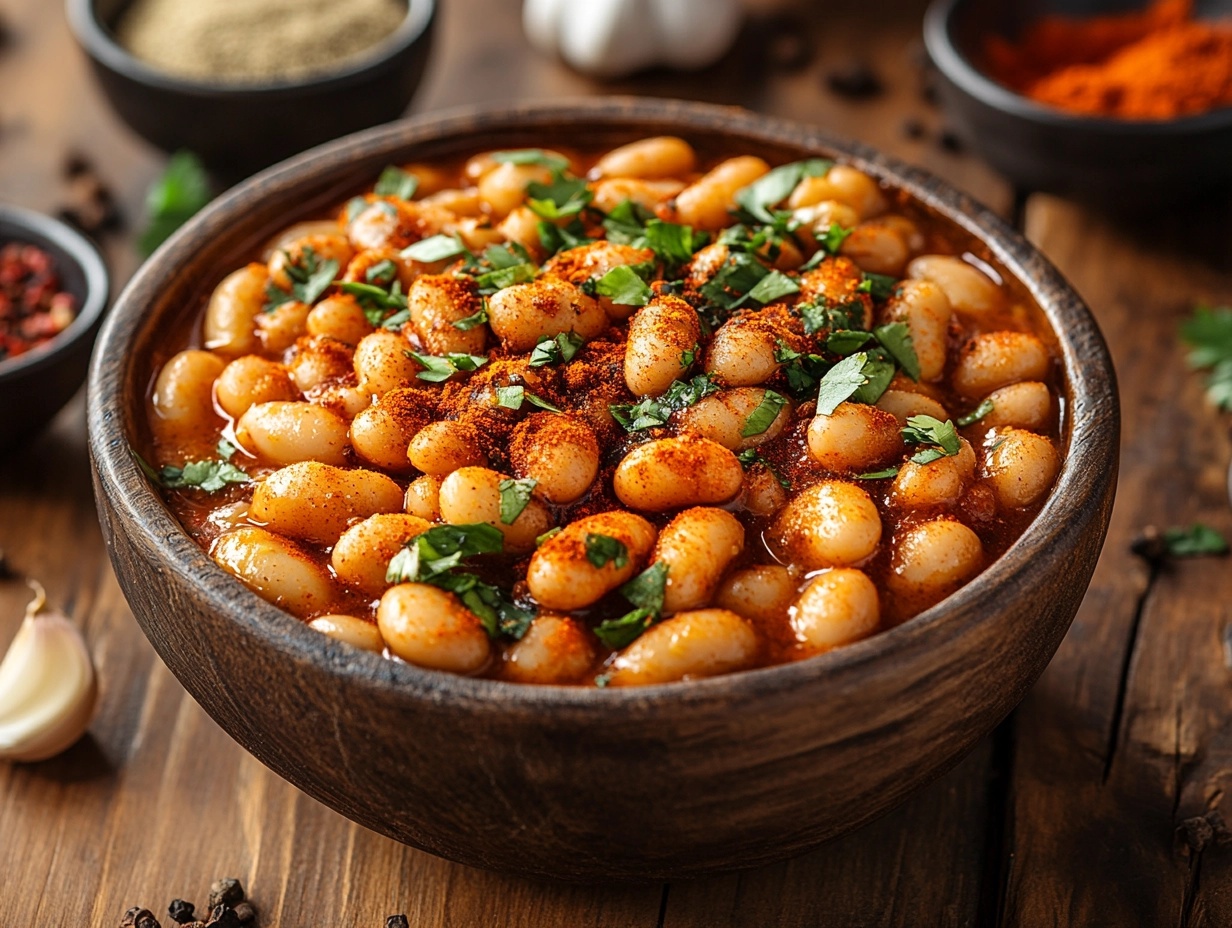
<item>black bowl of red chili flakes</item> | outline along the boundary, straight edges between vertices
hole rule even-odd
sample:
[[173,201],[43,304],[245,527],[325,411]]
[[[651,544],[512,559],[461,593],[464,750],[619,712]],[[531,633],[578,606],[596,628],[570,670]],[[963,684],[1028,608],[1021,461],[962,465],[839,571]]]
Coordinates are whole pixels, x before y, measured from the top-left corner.
[[7,451],[45,425],[70,400],[83,383],[93,345],[109,295],[109,279],[104,262],[94,246],[65,224],[23,209],[0,205],[0,452]]

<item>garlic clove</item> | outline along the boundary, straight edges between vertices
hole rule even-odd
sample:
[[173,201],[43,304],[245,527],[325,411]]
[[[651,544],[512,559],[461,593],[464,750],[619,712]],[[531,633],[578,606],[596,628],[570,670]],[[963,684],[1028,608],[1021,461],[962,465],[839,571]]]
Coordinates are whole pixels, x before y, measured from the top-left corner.
[[31,580],[36,596],[27,607],[24,619],[0,665],[0,760],[35,761],[47,759],[70,747],[87,729],[94,713],[98,693],[97,680],[91,657],[79,629],[62,613],[43,610],[47,598],[42,587]]

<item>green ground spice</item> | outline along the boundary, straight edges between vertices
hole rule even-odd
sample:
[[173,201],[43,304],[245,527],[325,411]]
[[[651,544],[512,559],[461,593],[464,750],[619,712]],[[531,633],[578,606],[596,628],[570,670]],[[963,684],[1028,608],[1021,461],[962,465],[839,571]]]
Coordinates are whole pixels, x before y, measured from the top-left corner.
[[258,83],[287,81],[342,68],[349,58],[358,57],[390,35],[406,17],[406,0],[135,0],[118,23],[117,36],[123,46],[150,65],[177,76],[212,82]]

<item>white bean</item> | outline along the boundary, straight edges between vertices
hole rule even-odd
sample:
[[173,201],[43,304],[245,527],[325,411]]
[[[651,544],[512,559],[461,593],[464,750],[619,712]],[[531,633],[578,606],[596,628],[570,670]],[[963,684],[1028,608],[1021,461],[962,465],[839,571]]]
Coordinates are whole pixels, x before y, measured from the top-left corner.
[[831,415],[819,414],[811,420],[807,434],[809,456],[827,470],[840,474],[854,474],[874,470],[889,463],[902,453],[903,447],[899,423],[893,414],[866,404],[848,401],[840,404]]
[[1047,495],[1060,468],[1060,456],[1049,438],[1021,429],[1011,428],[998,431],[987,454],[986,466],[987,482],[993,489],[1001,506],[1007,508],[1016,508],[1031,505]]
[[983,548],[978,536],[960,521],[940,520],[916,525],[902,531],[895,537],[888,584],[895,596],[918,607],[929,605],[950,594],[980,570],[983,565]]
[[982,429],[1006,427],[1012,427],[1038,432],[1046,428],[1052,413],[1052,395],[1047,385],[1037,381],[1026,381],[1001,387],[989,394],[987,398],[993,405],[993,409],[976,423],[976,428]]
[[402,513],[381,513],[369,517],[353,525],[341,534],[331,553],[331,563],[339,580],[354,589],[374,597],[379,597],[390,584],[385,580],[390,560],[401,551],[407,541],[430,528],[431,524],[423,519]]
[[423,370],[422,365],[406,355],[411,346],[400,334],[386,330],[377,330],[361,339],[354,351],[353,366],[361,389],[374,396],[381,396],[393,389],[423,382],[417,379],[418,373]]
[[1003,296],[997,284],[977,268],[957,257],[942,255],[928,255],[915,258],[907,267],[907,277],[933,281],[944,290],[954,310],[960,314],[976,316],[989,312],[1003,305]]
[[505,551],[511,553],[524,553],[534,549],[536,538],[553,527],[552,515],[541,501],[532,497],[511,524],[506,524],[501,517],[502,499],[500,484],[508,478],[497,472],[483,467],[463,467],[453,472],[443,479],[439,493],[439,504],[442,521],[457,525],[485,523],[498,529],[504,535]]
[[532,623],[524,636],[506,650],[502,677],[522,683],[551,684],[565,684],[577,682],[594,664],[597,655],[592,640],[580,623],[570,617],[552,613],[541,613]]
[[714,597],[715,605],[734,612],[750,620],[763,629],[773,627],[787,618],[789,608],[797,597],[798,584],[787,569],[779,565],[761,565],[733,572],[721,583]]
[[792,405],[786,398],[776,394],[781,405],[774,417],[764,429],[745,435],[752,428],[759,428],[757,423],[750,424],[750,417],[767,402],[767,394],[774,392],[758,387],[741,387],[720,392],[704,398],[694,405],[682,411],[678,419],[680,431],[687,431],[716,442],[734,451],[752,448],[776,438],[792,419]]
[[374,623],[357,617],[343,614],[329,614],[317,618],[308,623],[311,628],[334,639],[363,650],[380,654],[384,650],[385,644],[378,628]]
[[442,478],[462,467],[484,466],[488,463],[486,455],[478,445],[478,437],[471,426],[457,420],[443,420],[426,425],[412,439],[408,448],[408,457],[413,466],[426,474]]
[[729,211],[736,206],[735,198],[736,193],[770,171],[770,166],[760,158],[752,156],[740,156],[722,162],[678,194],[675,200],[674,221],[700,229],[713,231],[723,228],[731,223]]
[[927,280],[909,280],[899,284],[885,306],[884,317],[888,322],[900,321],[907,324],[920,367],[920,380],[927,382],[938,381],[944,373],[947,356],[948,331],[952,310],[949,299],[940,284]]
[[791,609],[791,623],[804,655],[815,655],[868,637],[877,629],[880,616],[880,606],[876,587],[866,574],[857,569],[839,568],[825,571],[812,580]]
[[822,568],[859,565],[873,555],[881,539],[882,523],[876,507],[865,490],[850,483],[826,480],[807,488],[790,500],[767,534],[767,540],[780,558],[808,571]]
[[515,427],[510,445],[510,457],[513,470],[518,477],[536,479],[536,491],[551,503],[564,504],[576,501],[588,491],[597,477],[600,464],[600,450],[595,431],[579,417],[544,412],[530,415]]
[[163,366],[156,380],[151,403],[160,428],[169,427],[185,433],[210,431],[220,421],[213,405],[212,391],[214,383],[223,372],[227,362],[208,351],[186,350],[175,355]]
[[490,660],[491,643],[480,618],[464,606],[454,593],[427,584],[405,583],[392,587],[384,593],[377,609],[378,628],[391,653],[411,664],[461,674],[470,674],[481,670]]
[[[550,609],[569,611],[589,606],[628,580],[643,567],[656,538],[655,529],[648,521],[632,513],[615,511],[581,518],[564,527],[561,532],[545,540],[537,549],[531,559],[526,578],[531,593],[539,603]],[[605,536],[623,544],[628,557],[619,567],[616,558],[597,566],[588,554],[588,535]]]
[[319,544],[333,544],[352,521],[379,513],[401,512],[403,503],[403,490],[390,478],[374,471],[348,470],[314,462],[301,462],[278,470],[258,485],[253,494],[251,517],[281,534]]
[[967,398],[980,398],[1003,386],[1023,381],[1040,381],[1046,376],[1051,366],[1051,360],[1047,348],[1039,338],[1028,333],[1013,331],[1000,331],[975,335],[964,345],[952,377],[954,389]]
[[721,609],[705,609],[681,613],[653,626],[619,654],[612,664],[608,679],[611,686],[650,685],[718,675],[749,667],[756,659],[759,649],[759,639],[752,626],[736,613]]
[[613,479],[615,494],[626,506],[647,511],[664,511],[669,509],[728,502],[738,494],[743,482],[743,468],[734,453],[716,442],[690,435],[650,441],[636,447],[617,466]]
[[660,395],[689,368],[692,356],[698,349],[701,331],[698,315],[690,305],[678,297],[664,296],[656,298],[638,311],[630,323],[624,363],[624,377],[629,390],[637,396]]
[[440,477],[424,475],[411,482],[407,488],[404,500],[404,509],[409,514],[417,516],[430,522],[440,521],[439,494],[441,483]]
[[483,310],[483,302],[472,279],[446,274],[422,276],[415,281],[407,298],[412,322],[428,354],[439,355],[450,353],[480,354],[485,350],[487,326],[480,324],[464,330],[454,324]]
[[727,566],[742,552],[744,545],[744,528],[735,516],[721,509],[695,506],[680,513],[660,532],[651,563],[662,563],[668,566],[663,612],[668,615],[686,610],[699,608],[709,603]]
[[589,174],[594,178],[671,178],[689,174],[695,169],[696,155],[692,147],[682,139],[669,136],[661,136],[639,140],[609,151],[599,159]]
[[235,357],[254,352],[258,346],[255,330],[255,319],[265,305],[268,274],[264,265],[252,263],[230,274],[215,288],[208,303],[203,322],[204,347]]
[[607,327],[608,319],[597,301],[565,281],[545,277],[533,282],[506,287],[489,297],[489,323],[493,332],[508,351],[529,352],[543,336],[551,336],[572,331],[585,340],[593,339]]
[[403,388],[388,391],[376,402],[355,416],[350,427],[350,440],[357,455],[367,462],[388,471],[405,472],[413,469],[408,456],[408,447],[413,438],[432,421],[436,405],[432,394],[425,390],[410,388]]
[[264,599],[301,617],[325,609],[334,599],[337,592],[327,570],[307,551],[290,539],[262,528],[246,526],[224,533],[213,542],[210,553],[215,562]]
[[285,366],[256,355],[247,355],[230,362],[218,377],[214,387],[218,404],[232,418],[240,418],[251,406],[261,403],[276,401],[291,401],[299,398],[300,392]]
[[255,404],[245,411],[236,424],[235,433],[237,439],[246,450],[275,464],[285,465],[303,461],[312,461],[339,466],[347,464],[348,424],[344,418],[325,408],[312,403],[275,401]]
[[905,508],[917,508],[956,504],[975,477],[976,456],[969,442],[962,439],[959,453],[922,464],[908,460],[901,466],[892,486],[890,499],[895,505]]

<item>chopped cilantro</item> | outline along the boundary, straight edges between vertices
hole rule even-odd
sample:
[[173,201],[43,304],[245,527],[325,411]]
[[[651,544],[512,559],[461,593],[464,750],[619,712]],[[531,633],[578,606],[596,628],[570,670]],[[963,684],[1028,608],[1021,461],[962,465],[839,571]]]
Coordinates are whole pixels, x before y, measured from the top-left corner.
[[840,361],[823,376],[820,382],[817,400],[817,414],[830,416],[841,403],[851,398],[855,392],[868,382],[864,369],[869,360],[868,353],[861,352],[849,356]]
[[634,244],[644,237],[646,224],[654,219],[653,214],[632,200],[626,199],[613,208],[602,221],[608,241],[618,244]]
[[869,472],[857,475],[853,479],[862,480],[871,480],[891,478],[897,476],[899,469],[897,466],[891,466],[879,471]]
[[487,294],[498,291],[517,284],[530,282],[534,279],[538,269],[534,263],[526,262],[496,269],[479,275],[475,279],[481,293]]
[[766,390],[761,402],[748,417],[741,432],[741,437],[748,438],[765,433],[778,416],[787,401],[783,396],[772,390]]
[[646,608],[638,608],[616,619],[606,619],[593,629],[595,636],[608,648],[614,651],[619,650],[629,645],[649,627],[654,616],[654,612]]
[[694,405],[705,396],[718,392],[720,388],[704,373],[685,381],[677,380],[658,398],[646,397],[636,404],[614,404],[609,407],[611,414],[622,427],[631,432],[643,429],[665,425],[673,412]]
[[542,219],[537,225],[537,233],[541,244],[549,255],[554,255],[563,250],[581,247],[594,241],[586,236],[584,227],[576,220],[563,227],[554,224]]
[[1174,557],[1191,557],[1228,554],[1229,546],[1223,535],[1213,528],[1201,523],[1195,523],[1187,527],[1170,527],[1163,532],[1163,540],[1168,554]]
[[769,473],[773,476],[783,489],[791,490],[791,482],[763,457],[756,448],[748,448],[736,454],[737,459],[745,470],[758,464],[766,468]]
[[880,302],[886,300],[892,295],[897,282],[895,278],[891,276],[865,272],[861,282],[856,289],[861,292],[869,293],[875,301]]
[[700,344],[695,344],[692,348],[688,349],[681,353],[679,360],[680,367],[685,370],[694,364],[700,348]]
[[595,568],[602,568],[611,562],[616,569],[621,569],[629,564],[629,552],[623,542],[609,536],[595,533],[587,533],[584,543],[587,559]]
[[542,219],[555,220],[575,215],[581,211],[594,198],[585,180],[580,178],[567,178],[559,171],[554,174],[552,182],[548,184],[533,182],[527,186],[527,206]]
[[497,387],[496,392],[498,405],[513,410],[519,410],[525,402],[550,412],[561,413],[561,409],[533,393],[529,392],[521,385]]
[[841,329],[850,330],[862,330],[865,310],[864,304],[858,301],[852,301],[837,306],[819,305],[812,303],[800,303],[794,308],[803,321],[806,334],[814,334],[820,331]]
[[834,162],[824,159],[809,159],[776,167],[753,183],[739,190],[735,197],[737,204],[752,218],[765,223],[774,223],[777,218],[770,210],[788,197],[803,177],[824,177]]
[[142,255],[147,257],[189,219],[211,201],[210,182],[204,166],[198,157],[191,152],[182,150],[172,155],[163,174],[147,191],[145,202],[147,224],[138,241],[138,248]]
[[631,266],[621,265],[613,268],[596,281],[596,293],[608,297],[615,305],[644,306],[651,300],[653,293],[645,282]]
[[966,427],[974,424],[979,421],[992,412],[995,407],[994,401],[990,398],[985,398],[974,410],[959,418],[956,424],[960,427]]
[[534,348],[529,359],[529,367],[540,367],[552,364],[569,362],[583,346],[584,340],[574,332],[570,331],[551,336],[542,336]]
[[433,263],[470,254],[458,235],[437,234],[421,240],[406,247],[400,253],[401,257],[424,263]]
[[825,254],[832,255],[837,255],[846,239],[851,235],[854,230],[845,228],[837,223],[831,223],[825,234],[819,241],[820,246]]
[[267,284],[265,293],[267,301],[263,310],[268,313],[287,302],[297,301],[311,306],[333,284],[339,268],[339,263],[335,258],[321,261],[312,246],[305,246],[299,258],[292,260],[288,252],[282,252],[287,259],[284,270],[291,283],[291,289],[286,291],[272,282]]
[[884,352],[879,349],[874,349],[868,352],[868,360],[864,366],[863,371],[866,381],[852,396],[855,401],[868,404],[875,404],[885,392],[893,378],[896,370],[895,364],[884,356]]
[[690,226],[667,222],[657,219],[650,219],[645,223],[644,242],[637,243],[649,248],[669,267],[677,267],[691,260],[694,253],[707,243],[709,236],[704,232],[699,231]]
[[225,441],[219,443],[218,451],[224,460],[204,460],[186,463],[182,468],[168,465],[156,470],[134,451],[131,452],[146,476],[166,489],[199,489],[208,493],[214,493],[230,484],[244,484],[250,481],[249,475],[225,459],[231,455],[224,454],[223,444],[234,454],[235,448]]
[[390,197],[411,200],[419,186],[419,181],[416,176],[396,166],[388,166],[382,171],[373,190],[374,194],[379,197]]
[[503,479],[499,482],[500,504],[500,520],[503,524],[512,525],[525,509],[529,503],[534,489],[537,485],[538,481],[532,478],[524,479]]
[[368,268],[365,272],[365,280],[369,283],[380,285],[389,285],[397,276],[397,266],[391,259],[383,259]]
[[900,431],[906,443],[928,446],[912,456],[911,460],[918,464],[926,464],[944,457],[957,455],[961,449],[961,441],[951,420],[943,422],[926,414],[908,417],[906,426]]
[[733,309],[745,301],[749,294],[770,272],[754,255],[743,252],[736,252],[731,254],[716,274],[700,290],[702,296],[710,302],[724,309]]
[[404,352],[406,356],[413,359],[426,369],[418,373],[416,378],[429,382],[442,382],[459,372],[473,372],[488,362],[488,357],[461,353],[449,353],[443,356],[426,355],[408,350]]
[[873,337],[872,333],[864,330],[840,329],[831,329],[826,340],[826,350],[842,356],[847,356],[857,351],[866,345]]
[[1218,408],[1225,411],[1232,411],[1232,308],[1199,306],[1192,317],[1182,324],[1180,331],[1181,338],[1192,347],[1187,359],[1190,368],[1210,370],[1206,386],[1208,400]]
[[488,308],[485,299],[484,303],[479,310],[463,318],[456,320],[451,323],[457,329],[463,331],[469,331],[489,321]]
[[776,361],[783,365],[782,369],[788,384],[789,392],[798,399],[814,393],[819,382],[831,365],[821,355],[801,353],[789,348],[783,340],[779,338],[774,356]]
[[667,577],[670,569],[668,563],[659,560],[620,587],[619,591],[632,605],[649,610],[657,614],[661,612],[663,607]]
[[536,537],[535,541],[536,547],[540,546],[563,531],[562,526],[557,526]]
[[912,340],[908,326],[900,321],[876,327],[873,331],[874,336],[890,356],[912,380],[918,382],[921,374],[919,361]]
[[750,299],[763,304],[768,304],[781,297],[799,292],[800,288],[796,280],[777,270],[772,270],[765,276],[747,293]]

